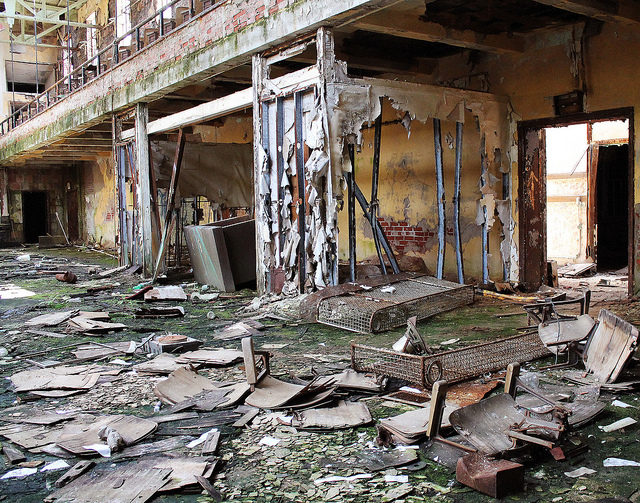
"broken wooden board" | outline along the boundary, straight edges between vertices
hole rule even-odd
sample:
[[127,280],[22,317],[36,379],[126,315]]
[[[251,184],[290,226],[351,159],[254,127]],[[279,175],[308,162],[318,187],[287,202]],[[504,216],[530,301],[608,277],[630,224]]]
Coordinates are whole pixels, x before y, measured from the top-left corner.
[[1,447],[3,453],[7,458],[10,464],[16,464],[21,462],[26,461],[26,457],[23,452],[18,449],[8,445],[5,445]]
[[155,287],[147,291],[144,295],[144,300],[148,302],[153,301],[187,301],[187,296],[183,289],[179,286],[173,285],[163,286]]
[[45,501],[50,502],[69,503],[67,502],[80,503],[112,502],[117,503],[143,503],[151,499],[161,488],[167,484],[172,472],[171,468],[158,468],[142,466],[137,463],[124,466],[120,466],[112,471],[104,471],[94,476],[90,473],[85,474],[48,496]]
[[166,492],[175,491],[190,486],[194,486],[199,485],[195,476],[203,476],[206,478],[211,475],[211,471],[216,464],[205,457],[156,457],[158,458],[144,459],[139,461],[138,465],[142,467],[153,467],[153,469],[163,469],[170,470],[170,477],[168,483],[161,488],[158,492]]
[[171,373],[166,380],[161,381],[157,383],[154,389],[155,395],[165,403],[172,405],[192,397],[201,391],[217,389],[216,385],[208,379],[186,368],[181,368]]
[[593,318],[587,314],[576,316],[576,319],[562,319],[549,321],[539,324],[538,329],[538,334],[546,347],[553,353],[564,352],[568,343],[582,341],[588,337],[595,324]]
[[19,393],[21,392],[41,390],[86,390],[92,388],[97,382],[101,374],[97,372],[95,373],[88,373],[66,374],[53,372],[54,369],[39,369],[20,372],[11,376],[10,378],[15,387],[15,392]]
[[116,415],[111,416],[103,416],[99,417],[93,422],[80,429],[74,428],[66,428],[56,443],[60,447],[77,455],[95,455],[95,450],[84,447],[96,444],[102,444],[105,442],[97,435],[101,429],[108,426],[119,433],[123,440],[125,445],[130,446],[141,440],[155,431],[157,427],[157,423],[148,419],[140,418],[134,416]]
[[176,356],[168,353],[162,353],[157,355],[153,358],[147,361],[134,365],[133,369],[142,374],[157,374],[164,375],[169,374],[182,367],[182,365],[178,364]]
[[258,335],[265,326],[254,320],[244,320],[246,321],[239,322],[226,326],[221,330],[214,333],[213,337],[218,340],[232,340]]
[[78,415],[75,413],[49,413],[45,412],[41,414],[32,414],[36,411],[30,411],[33,413],[26,416],[7,416],[0,418],[1,421],[19,424],[21,423],[25,423],[37,425],[51,425],[74,419]]
[[341,429],[355,427],[368,424],[372,422],[372,417],[367,405],[363,402],[352,402],[340,400],[335,407],[311,409],[295,413],[291,425],[296,428],[317,430],[330,429]]
[[586,274],[591,272],[595,272],[597,267],[595,263],[586,263],[582,264],[568,264],[559,268],[557,272],[560,277],[575,277],[582,276]]
[[57,479],[55,483],[55,487],[60,488],[71,482],[79,477],[88,470],[93,467],[95,462],[86,460],[88,461],[81,461],[77,463],[67,471],[64,475]]
[[136,458],[153,454],[160,454],[167,453],[176,449],[183,448],[192,437],[184,435],[186,436],[175,436],[153,442],[142,444],[133,445],[125,448],[120,452],[114,455],[110,459],[113,461],[117,461],[123,459]]
[[265,409],[271,409],[283,406],[305,390],[306,386],[288,383],[279,380],[267,375],[256,386],[254,391],[245,399],[245,403],[254,407]]
[[76,316],[68,320],[68,326],[71,330],[82,332],[86,334],[98,334],[107,333],[113,331],[119,331],[128,327],[121,323],[114,323],[91,319],[80,316]]
[[583,355],[584,366],[595,378],[604,383],[611,383],[615,382],[635,351],[638,344],[639,331],[634,326],[607,310],[601,309],[598,318],[598,326],[587,342]]
[[377,393],[382,390],[382,380],[376,377],[375,374],[358,372],[352,369],[347,368],[341,373],[323,377],[318,380],[318,384],[327,384],[331,383],[342,389],[347,389]]
[[225,366],[242,360],[244,354],[240,351],[223,349],[204,348],[197,350],[184,353],[177,358],[177,363],[186,364],[200,364],[209,366]]
[[[400,414],[392,417],[381,419],[378,426],[379,437],[383,440],[386,445],[388,443],[384,437],[388,433],[392,438],[388,440],[395,440],[401,443],[410,445],[424,440],[428,426],[430,414],[430,402],[423,407]],[[441,425],[442,429],[450,426],[449,415],[459,407],[450,403],[446,403],[443,413]]]
[[98,346],[90,343],[85,345],[80,346],[75,350],[71,352],[77,359],[84,360],[96,359],[112,355],[130,353],[131,342],[111,342],[109,343]]
[[168,307],[142,307],[138,309],[134,313],[136,318],[168,318],[183,317],[185,314],[184,308],[181,306],[172,306]]
[[45,314],[35,317],[25,322],[25,325],[30,326],[54,326],[59,324],[67,320],[77,313],[76,309],[72,311],[62,311],[53,313]]

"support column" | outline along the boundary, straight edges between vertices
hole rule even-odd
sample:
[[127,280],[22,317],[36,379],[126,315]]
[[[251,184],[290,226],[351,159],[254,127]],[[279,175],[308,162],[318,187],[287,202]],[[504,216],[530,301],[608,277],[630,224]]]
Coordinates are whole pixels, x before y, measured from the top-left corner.
[[140,234],[139,241],[141,244],[143,273],[145,277],[150,277],[153,272],[152,233],[150,207],[150,181],[149,158],[149,141],[147,132],[148,114],[148,106],[145,102],[136,104],[135,125],[136,170],[138,175],[137,209],[140,223],[139,230]]
[[262,57],[257,53],[252,60],[253,115],[254,167],[254,216],[256,224],[256,277],[258,294],[262,295],[270,291],[269,276],[266,264],[268,261],[266,256],[271,224],[270,217],[271,199],[269,189],[268,126],[263,127],[263,121],[267,121],[266,107],[263,111],[260,98],[263,87],[263,82],[266,76],[266,66]]

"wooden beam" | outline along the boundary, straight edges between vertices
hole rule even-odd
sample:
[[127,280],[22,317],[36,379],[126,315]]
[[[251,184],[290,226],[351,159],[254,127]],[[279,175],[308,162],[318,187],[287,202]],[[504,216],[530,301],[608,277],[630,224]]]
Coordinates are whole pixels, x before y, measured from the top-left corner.
[[538,3],[600,20],[606,22],[618,22],[626,24],[636,23],[640,23],[640,3],[633,0],[618,0],[615,4],[604,2],[600,0],[533,0]]
[[142,264],[144,277],[148,277],[153,273],[152,239],[151,218],[149,210],[150,190],[149,145],[147,128],[148,120],[148,106],[145,102],[136,104],[135,128],[136,170],[138,174],[138,180],[137,203],[138,213],[141,223]]
[[371,32],[430,42],[436,42],[459,47],[500,54],[507,53],[522,53],[524,49],[524,39],[516,35],[490,35],[478,33],[470,30],[458,30],[445,27],[437,23],[421,21],[418,17],[389,11],[385,11],[362,18],[351,25],[355,28]]
[[[194,107],[153,121],[148,124],[148,134],[154,134],[169,131],[190,125],[224,116],[244,109],[252,106],[252,89],[248,88],[226,96]],[[125,140],[131,138],[133,134],[133,130],[127,130],[122,132],[122,139]]]
[[[175,113],[148,123],[148,134],[156,134],[174,130],[195,124],[204,122],[221,117],[252,107],[253,103],[253,88],[248,88],[180,112]],[[318,77],[317,68],[313,66],[270,80],[271,85],[270,89],[288,93],[295,91],[297,87],[311,85]],[[121,136],[122,140],[133,138],[134,129],[124,130]]]

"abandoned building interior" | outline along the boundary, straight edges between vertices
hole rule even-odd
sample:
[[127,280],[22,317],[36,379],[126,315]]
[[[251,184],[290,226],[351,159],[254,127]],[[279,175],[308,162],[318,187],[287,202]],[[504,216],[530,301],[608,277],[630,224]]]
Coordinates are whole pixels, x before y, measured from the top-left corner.
[[640,144],[635,107],[640,105],[640,0],[3,0],[0,11],[0,371],[5,378],[0,388],[0,498],[9,501],[490,501],[640,501],[639,371],[637,355],[640,279]]

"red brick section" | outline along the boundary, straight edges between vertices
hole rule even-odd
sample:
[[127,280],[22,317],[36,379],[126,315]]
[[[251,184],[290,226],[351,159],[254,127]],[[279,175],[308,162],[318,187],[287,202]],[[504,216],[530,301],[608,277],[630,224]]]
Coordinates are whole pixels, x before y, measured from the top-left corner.
[[379,221],[392,247],[399,253],[403,253],[406,251],[413,251],[424,252],[427,248],[427,241],[435,236],[434,232],[422,228],[422,227],[410,225],[406,222],[401,221],[397,222],[392,219],[379,218]]

